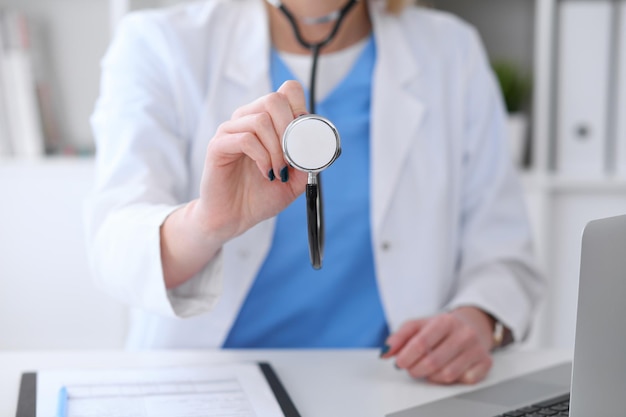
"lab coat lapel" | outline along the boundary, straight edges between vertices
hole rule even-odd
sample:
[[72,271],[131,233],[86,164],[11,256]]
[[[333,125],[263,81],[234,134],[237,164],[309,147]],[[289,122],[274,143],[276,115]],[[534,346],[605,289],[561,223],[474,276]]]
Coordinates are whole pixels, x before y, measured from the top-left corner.
[[[199,145],[206,146],[207,138],[211,138],[220,124],[230,119],[236,109],[254,101],[272,91],[269,73],[270,39],[266,13],[263,2],[255,0],[226,1],[227,8],[214,20],[217,27],[211,32],[214,36],[227,39],[227,43],[221,40],[215,45],[211,44],[211,57],[207,65],[207,84],[208,88],[199,127],[197,131]],[[204,158],[204,149],[199,149],[197,154]],[[203,159],[197,163],[203,167]]]
[[379,4],[371,2],[373,8],[372,17],[377,46],[377,64],[374,76],[372,118],[371,122],[372,182],[372,213],[374,237],[377,237],[385,215],[388,209],[393,195],[412,141],[419,137],[418,130],[422,122],[425,109],[417,94],[419,79],[419,69],[409,42],[398,21],[398,17],[375,9]]

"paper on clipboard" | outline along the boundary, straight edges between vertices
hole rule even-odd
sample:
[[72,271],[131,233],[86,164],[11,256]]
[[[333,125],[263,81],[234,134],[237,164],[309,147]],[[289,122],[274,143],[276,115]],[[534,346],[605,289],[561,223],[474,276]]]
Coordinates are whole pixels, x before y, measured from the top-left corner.
[[195,417],[227,416],[232,417],[272,417],[284,415],[278,402],[262,371],[257,363],[236,363],[238,364],[190,367],[149,368],[61,371],[39,371],[37,378],[37,416],[56,416],[59,392],[64,386],[67,391],[67,417]]

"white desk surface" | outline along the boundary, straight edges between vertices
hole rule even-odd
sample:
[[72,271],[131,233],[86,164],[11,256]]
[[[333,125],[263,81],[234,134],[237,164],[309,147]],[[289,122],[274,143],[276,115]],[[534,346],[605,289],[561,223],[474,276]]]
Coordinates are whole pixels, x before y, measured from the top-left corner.
[[15,417],[20,377],[22,372],[49,369],[79,369],[102,368],[177,366],[188,366],[253,360],[270,362],[303,417],[332,417],[336,416],[381,417],[385,414],[487,385],[550,365],[570,360],[572,352],[560,350],[530,350],[512,349],[499,352],[494,355],[494,367],[486,380],[476,386],[438,386],[411,379],[405,372],[395,369],[392,360],[379,360],[379,350],[220,350],[128,352],[122,351],[45,351],[20,352],[0,351],[0,416]]

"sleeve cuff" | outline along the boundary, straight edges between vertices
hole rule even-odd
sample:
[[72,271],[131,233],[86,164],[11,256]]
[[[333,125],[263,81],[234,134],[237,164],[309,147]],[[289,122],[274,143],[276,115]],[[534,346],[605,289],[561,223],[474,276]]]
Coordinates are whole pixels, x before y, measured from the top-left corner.
[[491,315],[509,329],[512,333],[514,341],[518,342],[525,339],[529,330],[529,324],[534,308],[533,298],[519,282],[520,278],[516,276],[509,266],[505,264],[497,264],[475,272],[473,277],[466,277],[466,280],[471,280],[472,284],[460,289],[454,298],[445,306],[446,311],[465,306],[474,306]]
[[96,283],[116,298],[128,304],[160,315],[172,317],[186,317],[203,313],[212,309],[221,293],[222,254],[218,254],[202,271],[186,283],[174,289],[167,290],[164,282],[161,258],[160,239],[160,228],[165,219],[180,206],[139,204],[119,209],[102,225],[95,241],[94,252],[97,254],[92,261]]

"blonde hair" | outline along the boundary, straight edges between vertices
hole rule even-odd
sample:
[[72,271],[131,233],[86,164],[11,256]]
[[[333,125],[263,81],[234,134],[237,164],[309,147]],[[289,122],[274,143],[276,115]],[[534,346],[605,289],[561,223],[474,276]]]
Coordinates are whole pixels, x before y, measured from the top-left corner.
[[386,8],[388,12],[396,14],[402,12],[402,11],[407,5],[412,4],[422,4],[423,2],[419,0],[386,0]]

